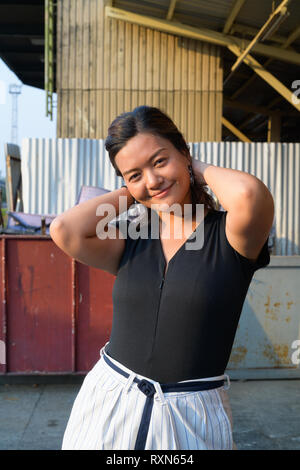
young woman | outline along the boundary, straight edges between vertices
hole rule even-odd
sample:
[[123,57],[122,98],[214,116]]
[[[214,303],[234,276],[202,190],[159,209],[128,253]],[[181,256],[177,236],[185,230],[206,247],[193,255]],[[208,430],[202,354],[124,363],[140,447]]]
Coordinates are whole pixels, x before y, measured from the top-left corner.
[[[100,351],[100,359],[87,375],[75,400],[64,436],[62,449],[179,450],[234,449],[231,409],[228,398],[229,378],[224,374],[228,361],[246,294],[255,271],[269,264],[268,238],[273,221],[274,207],[272,195],[261,181],[248,173],[216,166],[193,160],[183,136],[169,117],[156,108],[142,106],[117,117],[109,127],[106,148],[117,175],[122,176],[126,186],[78,205],[58,216],[51,224],[50,233],[55,243],[70,256],[83,263],[106,271],[116,276],[113,292],[113,323],[110,339]],[[146,228],[146,236],[135,237],[130,230],[131,222],[117,223],[116,236],[101,237],[96,228],[104,217],[98,215],[106,203],[119,215],[119,196],[125,196],[128,210],[134,200],[141,204],[148,216],[143,226],[141,219],[135,227]],[[211,189],[224,210],[216,210],[215,202],[204,186]],[[204,242],[192,247],[192,241],[202,236]],[[152,237],[154,227],[158,228],[158,237]],[[107,224],[102,234],[113,227]]]

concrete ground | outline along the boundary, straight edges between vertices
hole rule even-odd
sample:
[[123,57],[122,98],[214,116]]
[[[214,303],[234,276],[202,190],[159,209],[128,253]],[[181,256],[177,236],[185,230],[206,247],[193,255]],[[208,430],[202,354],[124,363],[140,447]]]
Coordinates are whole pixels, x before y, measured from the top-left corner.
[[[300,380],[283,380],[231,381],[229,392],[234,424],[233,434],[234,440],[239,450],[300,450]],[[30,383],[13,383],[5,384],[2,379],[0,386],[0,450],[53,450],[60,449],[63,435],[73,402],[79,390],[82,379],[77,377],[74,384],[68,381],[57,383],[46,381],[38,384]]]

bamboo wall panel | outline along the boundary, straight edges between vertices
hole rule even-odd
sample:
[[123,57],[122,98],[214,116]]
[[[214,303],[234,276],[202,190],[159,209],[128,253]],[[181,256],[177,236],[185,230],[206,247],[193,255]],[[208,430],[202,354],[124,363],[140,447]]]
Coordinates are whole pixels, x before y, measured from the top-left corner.
[[57,137],[102,139],[106,137],[109,124],[119,114],[144,104],[159,107],[171,116],[188,141],[221,141],[222,89],[223,76],[220,52],[220,48],[214,45],[186,38],[178,37],[133,24],[105,17],[104,12],[105,0],[58,0],[57,31],[57,93],[58,101],[57,124]]

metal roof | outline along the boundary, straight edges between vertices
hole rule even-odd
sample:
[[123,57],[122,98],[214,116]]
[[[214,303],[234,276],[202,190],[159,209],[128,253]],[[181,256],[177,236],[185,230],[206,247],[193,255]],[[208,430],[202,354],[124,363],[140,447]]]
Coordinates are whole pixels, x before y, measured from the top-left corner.
[[43,89],[44,87],[44,20],[45,16],[44,9],[44,0],[0,0],[0,57],[24,84]]

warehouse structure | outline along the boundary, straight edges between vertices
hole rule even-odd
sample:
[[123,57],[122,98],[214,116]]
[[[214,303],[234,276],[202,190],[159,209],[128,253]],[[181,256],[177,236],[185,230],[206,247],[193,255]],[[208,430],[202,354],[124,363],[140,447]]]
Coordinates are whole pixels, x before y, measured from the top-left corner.
[[[51,0],[9,1],[0,1],[0,55],[24,83],[47,89],[47,110],[51,116],[53,92],[57,92],[57,137],[105,138],[107,126],[118,113],[129,110],[140,104],[156,105],[168,112],[182,130],[188,141],[239,141],[299,142],[300,106],[299,102],[300,28],[300,3],[296,0],[196,0],[59,0],[55,2]],[[17,7],[19,15],[13,14]]]

